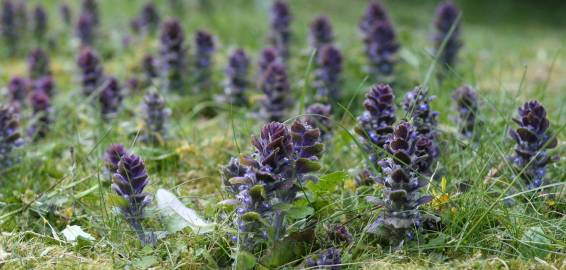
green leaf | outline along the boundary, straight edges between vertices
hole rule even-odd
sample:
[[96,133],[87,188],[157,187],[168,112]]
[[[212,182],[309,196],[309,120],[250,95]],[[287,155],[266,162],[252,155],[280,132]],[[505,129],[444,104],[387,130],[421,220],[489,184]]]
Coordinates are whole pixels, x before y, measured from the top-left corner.
[[305,206],[295,205],[291,207],[287,212],[288,217],[292,218],[293,219],[302,219],[314,213],[314,209],[308,206]]
[[551,243],[551,241],[545,236],[545,232],[543,230],[540,226],[534,226],[527,229],[521,239],[522,245],[520,246],[520,250],[525,256],[530,257],[535,257],[544,258],[548,254]]
[[143,257],[142,257],[133,261],[133,265],[135,268],[142,269],[146,269],[158,263],[159,262],[157,258],[154,256],[145,256]]
[[245,251],[239,251],[237,255],[236,262],[236,269],[239,270],[253,269],[255,266],[257,262],[255,257],[251,254]]
[[128,201],[122,197],[114,193],[110,193],[112,194],[109,194],[107,201],[110,206],[115,207],[127,207],[128,205]]
[[321,166],[318,161],[315,161],[304,158],[299,158],[296,163],[297,171],[299,173],[305,173],[314,172],[320,170]]
[[314,192],[334,192],[340,183],[341,183],[350,177],[346,172],[342,171],[338,171],[320,177],[319,182],[315,184],[311,182],[307,183],[307,186]]

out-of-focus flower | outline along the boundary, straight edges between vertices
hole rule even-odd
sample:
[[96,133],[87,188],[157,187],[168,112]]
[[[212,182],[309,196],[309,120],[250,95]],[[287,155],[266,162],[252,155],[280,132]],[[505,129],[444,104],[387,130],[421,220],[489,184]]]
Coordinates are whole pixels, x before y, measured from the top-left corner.
[[29,76],[33,80],[37,79],[43,76],[51,74],[50,67],[50,62],[49,57],[44,50],[40,48],[36,48],[29,53],[27,60]]
[[290,24],[292,20],[292,16],[290,12],[288,4],[282,0],[276,0],[273,4],[271,8],[271,27],[270,40],[272,45],[277,51],[279,56],[284,60],[288,59],[289,55],[289,45],[291,38],[291,33]]
[[310,27],[310,32],[309,39],[311,47],[312,48],[320,52],[320,48],[325,45],[331,45],[334,40],[334,36],[332,26],[328,17],[324,16],[318,16],[311,22]]
[[417,87],[415,89],[406,93],[403,103],[403,107],[409,116],[415,129],[417,134],[421,134],[429,139],[433,142],[433,157],[434,159],[438,158],[440,152],[436,142],[437,136],[437,122],[438,112],[432,110],[430,103],[434,98],[434,96],[430,97],[428,96],[428,92],[425,88]]
[[283,121],[288,114],[288,110],[292,107],[293,103],[291,98],[290,87],[288,80],[286,68],[283,64],[275,62],[276,63],[271,64],[263,76],[260,84],[260,88],[264,94],[264,97],[262,101],[262,106],[259,113],[260,117],[268,121]]
[[32,23],[34,37],[38,41],[43,41],[48,29],[48,17],[47,12],[45,9],[42,5],[38,5],[34,8],[33,17],[33,25]]
[[109,77],[104,84],[99,96],[100,107],[102,116],[107,119],[112,117],[118,112],[122,102],[123,96],[121,87],[119,81],[114,77]]
[[321,269],[338,270],[342,269],[341,262],[341,253],[339,249],[333,248],[329,248],[319,255],[313,258],[313,257],[307,259],[305,266],[311,269]]
[[237,49],[230,57],[228,61],[228,65],[225,70],[226,79],[224,91],[224,94],[221,99],[224,103],[232,104],[238,106],[244,106],[249,104],[245,95],[246,89],[249,85],[248,77],[250,61],[247,55],[243,49]]
[[33,120],[28,130],[28,136],[35,140],[41,139],[45,137],[50,130],[51,118],[51,106],[49,96],[43,91],[33,91],[31,98],[31,105],[33,112]]
[[168,19],[161,25],[160,44],[160,65],[161,75],[163,79],[165,88],[171,91],[183,92],[185,84],[186,60],[186,49],[184,43],[185,38],[182,27],[179,21],[175,19]]
[[88,97],[94,93],[100,87],[104,80],[103,69],[98,56],[93,50],[87,47],[81,51],[77,60],[77,64],[81,70],[81,77],[82,91],[83,95]]
[[[439,61],[445,66],[454,66],[458,52],[462,46],[462,43],[460,39],[460,22],[457,20],[460,12],[456,5],[452,1],[448,0],[441,3],[437,8],[435,24],[436,32],[434,36],[435,49],[440,51],[441,46],[445,39],[447,39],[444,49],[439,56]],[[450,35],[450,31],[454,24],[454,29]]]
[[141,138],[142,141],[146,141],[155,144],[163,144],[166,138],[167,132],[167,127],[166,125],[171,112],[166,106],[164,99],[156,91],[151,91],[144,96],[144,102],[142,106],[144,114],[145,133]]
[[331,112],[332,108],[331,105],[326,105],[319,103],[315,103],[306,108],[306,112],[307,116],[305,118],[305,122],[311,126],[320,129],[321,137],[323,141],[329,140],[332,136],[332,127],[333,129],[332,120],[332,116]]
[[459,127],[459,131],[462,136],[466,138],[471,138],[474,132],[474,128],[477,123],[476,121],[479,107],[478,102],[477,94],[475,90],[470,86],[462,86],[455,91],[452,97],[455,103],[458,114],[458,118],[456,118],[456,122]]
[[196,50],[194,58],[195,58],[195,82],[198,90],[210,89],[211,85],[211,79],[213,60],[212,56],[215,50],[215,43],[214,38],[211,33],[206,31],[200,30],[195,33],[195,50]]
[[316,99],[321,102],[327,102],[336,103],[341,95],[341,84],[342,82],[341,77],[343,60],[342,55],[339,49],[331,45],[323,45],[317,57],[317,68],[315,71],[315,79],[313,83],[316,90],[317,88]]
[[0,171],[4,171],[13,165],[17,159],[13,154],[13,150],[23,145],[24,141],[21,137],[20,131],[19,120],[16,112],[9,106],[2,105],[0,108]]

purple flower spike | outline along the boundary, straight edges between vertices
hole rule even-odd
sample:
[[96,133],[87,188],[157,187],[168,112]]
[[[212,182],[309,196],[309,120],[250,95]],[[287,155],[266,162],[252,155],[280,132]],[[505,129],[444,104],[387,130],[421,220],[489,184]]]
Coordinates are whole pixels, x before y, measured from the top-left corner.
[[243,49],[237,49],[230,57],[225,71],[226,79],[224,91],[224,96],[220,99],[224,102],[238,106],[244,106],[248,104],[245,94],[247,88],[249,84],[248,77],[250,62],[250,60]]
[[37,48],[29,53],[27,60],[29,76],[33,80],[37,79],[43,76],[49,75],[51,74],[50,67],[50,62],[49,57],[44,50],[40,48]]
[[96,25],[92,15],[88,14],[81,14],[77,23],[76,30],[76,34],[79,39],[81,42],[82,46],[92,46],[94,41],[95,31],[95,27]]
[[394,73],[395,55],[400,46],[396,40],[396,35],[390,22],[386,21],[377,22],[372,28],[366,40],[366,51],[369,62],[369,72],[376,77],[380,75],[388,76]]
[[18,48],[19,42],[25,28],[21,23],[26,21],[19,18],[18,19],[17,8],[11,0],[5,0],[2,4],[1,22],[0,27],[1,33],[4,40],[6,44],[10,50],[10,54],[13,55],[15,54]]
[[342,269],[341,262],[341,250],[334,248],[329,248],[321,254],[313,258],[307,258],[305,266],[311,269],[321,269],[338,270]]
[[103,69],[98,56],[93,50],[86,46],[80,53],[77,62],[78,65],[81,70],[81,76],[82,91],[83,95],[87,97],[90,96],[100,87],[104,80]]
[[144,113],[145,133],[140,140],[151,143],[160,145],[164,143],[166,139],[167,133],[167,122],[171,112],[166,106],[164,99],[156,92],[152,91],[144,96],[144,102],[142,106]]
[[28,130],[28,136],[32,137],[35,140],[41,139],[45,137],[50,130],[51,118],[51,109],[50,100],[48,95],[42,91],[34,91],[31,97],[31,105],[33,112],[33,117],[34,121]]
[[99,23],[99,16],[98,5],[97,0],[83,0],[81,4],[81,16],[83,15],[87,15],[91,17],[93,23],[96,27]]
[[144,81],[145,85],[150,85],[154,79],[158,78],[159,77],[157,60],[154,56],[150,55],[145,55],[143,59],[142,60],[142,66]]
[[55,83],[52,76],[49,75],[41,77],[34,82],[34,91],[41,91],[46,94],[49,98],[53,98],[55,94]]
[[458,114],[456,121],[459,127],[460,134],[465,138],[472,138],[474,131],[475,126],[478,112],[478,100],[476,91],[470,86],[462,86],[455,91],[452,97],[455,103]]
[[322,46],[332,44],[334,40],[334,36],[332,26],[328,17],[324,16],[319,16],[312,21],[310,25],[310,36],[309,36],[311,48],[316,49],[318,52]]
[[[435,25],[436,31],[434,37],[435,49],[438,51],[446,38],[447,42],[439,58],[440,62],[445,66],[454,66],[458,52],[462,45],[460,38],[460,22],[457,21],[460,11],[452,1],[448,0],[440,4],[437,9]],[[456,24],[453,31],[449,37],[450,30],[454,24]]]
[[116,115],[119,110],[121,104],[123,99],[122,90],[118,80],[114,77],[109,77],[106,81],[100,94],[99,99],[102,116],[105,118],[110,118]]
[[261,80],[261,79],[268,68],[271,64],[276,62],[279,61],[278,54],[277,56],[277,51],[273,48],[266,48],[264,49],[263,49],[259,57],[258,64],[259,69],[258,74],[258,79]]
[[19,120],[17,114],[12,107],[8,106],[0,106],[0,170],[4,175],[4,171],[13,165],[17,160],[14,155],[13,151],[19,147],[24,143],[19,130]]
[[62,20],[65,25],[69,26],[72,24],[73,18],[72,11],[70,7],[67,3],[62,3],[59,7],[59,12]]
[[139,16],[139,21],[141,29],[149,34],[151,34],[155,33],[158,29],[161,19],[159,15],[158,11],[156,7],[153,3],[148,3],[143,6]]
[[270,40],[273,47],[277,50],[278,54],[282,59],[287,60],[289,56],[289,45],[291,38],[291,33],[290,24],[292,20],[292,16],[290,12],[288,4],[284,1],[280,0],[276,0],[273,4],[271,8],[271,29]]
[[316,99],[321,102],[326,102],[336,103],[341,95],[341,85],[342,81],[341,77],[343,60],[340,50],[331,45],[322,46],[317,58],[317,68],[315,71],[315,79],[313,83],[315,88],[317,89]]
[[18,109],[25,104],[25,100],[30,90],[30,83],[27,79],[20,77],[15,76],[11,79],[8,86],[9,102]]
[[[252,137],[252,144],[256,150],[252,155],[239,157],[241,159],[232,159],[228,165],[222,169],[223,182],[227,191],[235,195],[237,201],[238,227],[244,249],[251,252],[258,251],[268,238],[278,242],[284,234],[284,212],[273,209],[272,204],[277,203],[292,203],[295,199],[300,184],[304,184],[308,180],[317,180],[312,174],[320,169],[319,160],[323,151],[323,146],[320,142],[320,131],[300,121],[296,121],[290,128],[281,123],[273,122],[266,124],[262,129],[259,137]],[[269,230],[264,225],[269,223],[273,228]],[[267,234],[268,230],[275,233]]]
[[508,134],[516,143],[515,150],[515,154],[509,157],[517,172],[520,172],[527,189],[531,189],[539,187],[543,184],[547,166],[559,157],[552,157],[548,155],[547,150],[556,147],[558,143],[557,138],[548,130],[550,125],[544,106],[536,100],[525,102],[518,110],[518,117],[512,120],[520,126],[516,130],[510,129]]
[[161,27],[160,44],[160,61],[162,76],[166,89],[173,91],[182,92],[184,89],[186,61],[186,49],[184,43],[184,32],[178,20],[174,19],[169,19],[163,23]]
[[355,130],[361,137],[366,149],[370,155],[370,159],[372,163],[375,163],[379,158],[383,156],[380,150],[375,148],[382,148],[393,130],[392,126],[396,119],[395,113],[396,109],[394,101],[395,99],[393,89],[388,85],[381,84],[371,87],[364,102],[365,111],[363,113],[358,119],[358,125]]
[[38,42],[44,40],[45,35],[47,32],[48,24],[47,26],[48,21],[47,12],[43,6],[39,5],[35,7],[33,15],[33,30],[34,36]]
[[195,33],[195,46],[196,50],[195,57],[195,72],[196,77],[195,82],[198,90],[203,90],[210,89],[211,85],[211,77],[213,61],[212,56],[215,50],[215,43],[214,38],[211,33],[204,31],[200,30]]
[[121,158],[118,164],[118,168],[113,177],[112,189],[126,201],[120,208],[127,221],[137,234],[143,245],[154,243],[155,239],[152,235],[147,236],[144,231],[141,222],[144,217],[143,209],[151,202],[150,194],[143,192],[145,187],[149,184],[149,178],[143,160],[139,157],[133,154],[125,153]]
[[113,175],[118,169],[118,164],[122,157],[127,154],[127,150],[125,148],[122,144],[113,144],[108,147],[103,156],[103,160],[105,164],[107,171],[112,173]]
[[332,137],[332,116],[331,112],[332,108],[331,105],[326,105],[318,103],[314,103],[306,109],[307,117],[305,117],[305,121],[307,124],[320,130],[322,140],[327,141]]
[[376,182],[383,185],[384,200],[373,199],[372,201],[383,208],[377,220],[367,228],[369,232],[377,234],[383,242],[387,242],[391,245],[398,245],[404,241],[414,228],[420,228],[421,220],[420,205],[430,202],[433,197],[427,196],[421,196],[419,190],[428,184],[427,177],[423,176],[430,168],[432,157],[432,142],[427,138],[421,135],[417,135],[416,131],[408,122],[401,122],[394,130],[391,137],[387,141],[384,147],[391,155],[378,162],[385,176],[384,178],[376,178]]
[[359,28],[364,36],[368,36],[371,31],[373,27],[377,22],[386,21],[388,20],[388,16],[386,11],[380,2],[374,1],[369,4],[364,15],[361,20],[359,24]]
[[264,98],[262,101],[262,106],[260,110],[260,117],[269,121],[283,121],[293,104],[290,91],[290,86],[288,81],[286,68],[283,64],[277,63],[272,63],[265,73],[260,83],[260,88],[264,94]]
[[434,151],[433,156],[436,160],[440,153],[437,145],[436,144],[437,130],[436,132],[437,124],[437,120],[438,112],[432,110],[430,103],[435,97],[428,97],[428,91],[422,87],[418,87],[413,90],[406,93],[403,103],[404,109],[410,117],[413,124],[416,130],[417,134],[420,134],[433,141],[434,145]]

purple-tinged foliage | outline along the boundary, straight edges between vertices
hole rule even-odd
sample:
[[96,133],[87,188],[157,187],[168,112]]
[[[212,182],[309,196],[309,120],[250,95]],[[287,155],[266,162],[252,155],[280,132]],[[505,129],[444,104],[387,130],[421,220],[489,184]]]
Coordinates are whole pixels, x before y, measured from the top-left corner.
[[137,20],[139,20],[139,25],[142,31],[144,31],[149,34],[155,33],[158,29],[161,19],[158,11],[156,7],[153,3],[148,3],[143,6],[141,11]]
[[66,25],[69,26],[72,24],[73,18],[71,7],[67,4],[69,3],[61,3],[59,7],[59,11],[61,18],[62,22]]
[[158,66],[157,59],[152,55],[147,54],[143,57],[141,65],[143,73],[143,76],[145,85],[150,85],[154,79],[158,78],[159,76]]
[[210,89],[211,85],[211,79],[213,60],[213,54],[215,51],[215,42],[214,38],[211,33],[206,31],[200,30],[195,33],[194,41],[195,45],[195,53],[194,57],[195,63],[195,83],[198,90],[205,90]]
[[100,93],[99,98],[100,108],[103,118],[110,118],[114,116],[118,112],[122,102],[123,98],[122,90],[119,81],[114,77],[110,77],[106,79],[106,80]]
[[15,108],[17,112],[25,103],[27,97],[30,90],[30,82],[26,79],[21,77],[15,76],[10,81],[8,85],[9,104]]
[[268,121],[283,121],[287,115],[289,110],[293,104],[290,87],[288,80],[286,68],[283,64],[277,62],[270,65],[260,82],[260,89],[265,94],[261,104],[262,106],[260,110],[259,116]]
[[341,250],[334,248],[329,248],[319,255],[314,257],[308,258],[306,261],[305,266],[310,269],[321,269],[338,270],[342,269],[341,262]]
[[97,26],[98,24],[99,26],[99,13],[97,0],[83,0],[81,4],[81,16],[83,15],[87,15],[91,17],[93,25]]
[[330,240],[337,244],[349,244],[352,242],[353,238],[351,234],[348,230],[346,226],[337,224],[335,224],[329,227],[328,230],[328,236]]
[[238,106],[246,106],[248,103],[245,93],[246,89],[249,85],[248,77],[250,62],[250,60],[243,49],[238,49],[229,57],[228,64],[225,70],[226,79],[224,91],[224,94],[221,99],[226,103]]
[[420,134],[433,141],[434,152],[432,156],[436,159],[440,153],[437,145],[436,144],[437,130],[436,132],[438,112],[432,110],[430,103],[434,98],[434,96],[430,97],[428,95],[428,91],[421,87],[416,87],[415,89],[406,93],[403,103],[403,107],[409,116],[417,134]]
[[333,43],[334,39],[333,29],[330,21],[328,17],[324,16],[319,16],[312,21],[310,25],[310,34],[309,39],[311,48],[315,49],[319,51],[323,45],[329,45]]
[[119,162],[123,156],[127,154],[127,150],[125,148],[122,144],[111,144],[106,150],[103,156],[103,160],[105,164],[106,169],[112,176],[118,170],[118,166]]
[[477,93],[471,86],[466,85],[459,88],[455,91],[452,97],[454,101],[458,115],[456,119],[456,123],[458,124],[460,134],[465,138],[472,138],[476,124],[479,109]]
[[385,176],[384,178],[375,178],[376,182],[383,185],[383,200],[371,197],[368,200],[383,208],[377,220],[368,227],[368,232],[377,234],[381,241],[393,245],[399,245],[406,239],[413,239],[413,229],[421,227],[422,220],[419,206],[432,200],[432,196],[420,196],[420,189],[428,184],[428,178],[423,175],[429,171],[432,159],[432,142],[423,135],[418,135],[413,127],[408,122],[402,122],[395,127],[393,134],[383,147],[392,155],[378,162]]
[[90,14],[81,14],[78,20],[76,27],[76,34],[81,43],[82,46],[92,46],[94,41],[95,33],[95,26],[96,26],[95,22],[93,18]]
[[273,48],[267,48],[263,49],[259,57],[258,64],[258,80],[261,80],[263,77],[263,75],[271,64],[279,61],[279,56],[278,58],[277,51]]
[[[439,61],[445,66],[454,66],[458,52],[462,45],[460,38],[460,22],[457,21],[460,11],[456,5],[451,1],[449,0],[441,3],[437,8],[435,24],[436,32],[433,38],[435,44],[435,48],[437,51],[441,49],[441,46],[445,39],[447,39],[444,49],[439,56]],[[450,31],[454,24],[454,29],[450,35]]]
[[171,112],[166,106],[166,104],[164,100],[158,92],[151,91],[144,96],[144,102],[142,106],[143,111],[144,115],[145,133],[141,138],[142,141],[144,141],[155,144],[163,144],[166,138],[167,134],[167,122]]
[[1,31],[3,40],[10,50],[10,53],[13,55],[17,51],[19,42],[23,33],[21,26],[18,22],[16,6],[14,4],[11,0],[4,0],[2,4],[2,8],[0,29]]
[[51,75],[48,75],[41,77],[33,82],[33,91],[41,91],[47,95],[50,99],[54,97],[55,93],[55,83],[52,76]]
[[291,33],[290,24],[292,20],[292,16],[289,9],[287,2],[280,0],[276,0],[272,5],[270,14],[271,18],[271,26],[270,41],[272,46],[276,49],[278,54],[283,60],[287,60],[289,56],[289,45],[291,38]]
[[306,112],[307,116],[305,118],[305,122],[312,127],[317,128],[320,130],[322,140],[325,141],[329,140],[332,136],[332,127],[333,129],[332,120],[332,112],[331,114],[332,106],[330,105],[326,105],[319,103],[314,103],[307,107]]
[[33,34],[36,40],[39,41],[43,41],[45,36],[47,32],[48,24],[48,17],[47,12],[43,6],[42,5],[38,5],[34,8],[33,15],[33,25],[32,23],[33,30]]
[[160,68],[166,89],[173,91],[181,92],[184,90],[186,67],[186,49],[184,43],[185,38],[182,27],[179,21],[175,19],[169,19],[162,24],[160,38]]
[[24,144],[23,138],[21,138],[19,122],[17,112],[10,106],[1,105],[0,108],[0,172],[4,171],[10,167],[15,163],[17,159],[13,155],[13,151]]
[[[303,184],[308,179],[314,179],[310,174],[319,170],[320,166],[318,162],[323,150],[323,146],[320,142],[320,133],[318,129],[314,129],[302,122],[297,121],[289,128],[282,123],[273,122],[266,124],[262,129],[259,137],[252,137],[252,144],[256,150],[252,156],[243,156],[238,160],[232,159],[229,165],[223,168],[222,172],[225,188],[230,192],[234,193],[239,203],[237,210],[240,235],[244,248],[249,251],[257,251],[268,237],[276,241],[284,235],[284,211],[272,209],[273,203],[290,203],[294,201],[299,187],[299,183]],[[273,224],[271,229],[265,228],[265,224]]]
[[393,131],[392,125],[396,122],[396,118],[395,114],[396,108],[394,101],[395,99],[393,90],[389,85],[381,84],[373,86],[368,92],[364,104],[365,110],[362,115],[357,118],[358,125],[355,129],[356,133],[361,137],[364,145],[370,156],[370,160],[373,165],[379,158],[384,157],[379,149],[382,148]]
[[50,67],[50,62],[49,57],[44,50],[40,48],[35,48],[37,49],[32,50],[28,56],[27,60],[29,77],[33,80],[37,79],[44,76],[51,74]]
[[369,73],[377,78],[380,75],[388,76],[393,74],[395,62],[396,62],[395,55],[400,46],[396,39],[396,35],[392,25],[389,21],[378,21],[370,30],[364,40],[365,42],[367,57],[369,61]]
[[365,13],[360,21],[359,26],[360,31],[364,37],[368,37],[372,29],[376,23],[383,21],[388,21],[388,17],[387,13],[385,9],[380,2],[374,1],[368,5]]
[[120,206],[120,210],[129,224],[137,234],[143,245],[154,242],[154,239],[145,235],[141,222],[144,217],[143,209],[151,202],[150,194],[144,192],[144,188],[149,184],[149,178],[143,160],[134,154],[125,153],[121,158],[118,164],[118,168],[114,174],[112,188],[117,194],[126,201]]
[[81,78],[82,92],[84,96],[88,97],[95,93],[97,89],[101,86],[104,80],[103,68],[99,58],[97,54],[90,48],[86,46],[80,53],[77,62],[78,65],[81,70]]
[[317,57],[317,68],[315,71],[315,79],[313,83],[316,90],[317,88],[316,100],[327,103],[330,102],[335,104],[341,95],[341,84],[342,82],[341,77],[343,58],[342,60],[342,55],[339,49],[331,45],[326,45],[321,47],[321,49]]
[[544,105],[535,100],[524,103],[518,110],[518,117],[512,120],[520,126],[516,130],[509,129],[509,136],[516,142],[515,153],[509,159],[523,180],[527,189],[532,189],[540,187],[544,182],[544,177],[546,173],[546,168],[549,163],[553,162],[555,158],[548,155],[547,150],[557,147],[557,138],[548,130],[550,125]]
[[35,140],[41,139],[45,137],[50,130],[51,118],[51,109],[50,98],[45,92],[41,91],[33,91],[30,100],[31,105],[33,112],[33,121],[30,126],[28,130],[28,136]]

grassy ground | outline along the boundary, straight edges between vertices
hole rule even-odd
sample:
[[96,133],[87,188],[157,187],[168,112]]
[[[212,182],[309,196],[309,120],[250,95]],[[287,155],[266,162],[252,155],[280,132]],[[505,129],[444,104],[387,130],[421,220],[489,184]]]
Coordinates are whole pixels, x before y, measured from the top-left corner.
[[[48,269],[79,268],[132,268],[191,269],[227,267],[234,247],[226,236],[231,227],[217,203],[228,195],[222,191],[218,167],[240,152],[250,152],[249,135],[257,133],[262,124],[242,111],[220,106],[216,118],[203,118],[201,112],[211,105],[198,97],[167,96],[171,110],[170,139],[165,146],[156,148],[134,142],[141,123],[139,106],[142,94],[129,95],[118,118],[110,122],[98,118],[99,113],[80,97],[75,57],[77,50],[67,28],[58,21],[57,0],[42,1],[50,10],[50,33],[57,46],[49,50],[59,93],[54,102],[56,121],[48,138],[37,143],[28,143],[22,151],[22,162],[0,176],[0,268]],[[441,232],[426,233],[399,251],[383,250],[362,229],[378,215],[364,200],[365,195],[380,194],[378,186],[354,190],[351,178],[339,183],[336,190],[322,192],[317,199],[323,206],[315,213],[317,237],[323,240],[325,225],[346,223],[354,237],[353,243],[342,248],[344,267],[378,269],[456,268],[491,269],[566,269],[566,199],[563,194],[552,200],[537,197],[535,193],[525,193],[512,208],[503,204],[502,197],[492,193],[496,186],[515,180],[508,172],[497,179],[487,177],[489,170],[500,164],[513,148],[505,133],[518,106],[527,100],[538,99],[547,107],[552,128],[561,142],[565,140],[566,112],[566,53],[563,47],[566,35],[563,3],[548,1],[546,9],[527,2],[501,1],[495,6],[487,1],[462,2],[464,47],[457,67],[442,84],[433,79],[428,86],[432,94],[438,96],[432,105],[440,114],[442,158],[437,169],[445,176],[447,184],[445,190],[435,181],[425,191],[444,199],[423,208],[426,212],[440,214],[447,227]],[[135,235],[108,203],[110,188],[103,174],[102,153],[110,143],[123,143],[145,159],[152,181],[147,190],[153,194],[158,188],[168,188],[207,219],[220,224],[213,234],[197,235],[187,229],[163,239],[154,247],[141,247]],[[370,84],[362,70],[365,60],[356,25],[368,2],[332,0],[300,1],[290,1],[294,17],[294,35],[290,68],[293,93],[297,99],[309,95],[308,76],[307,25],[315,15],[326,14],[332,19],[338,43],[345,56],[344,106],[356,116],[361,110],[362,98]],[[215,93],[220,93],[226,56],[236,47],[243,47],[255,57],[266,42],[269,0],[211,1],[209,8],[204,8],[195,1],[188,1],[181,14],[188,40],[196,29],[206,28],[218,37],[220,47],[215,57]],[[405,92],[422,83],[433,59],[430,53],[431,27],[436,1],[385,1],[401,41],[400,63],[394,86],[398,102]],[[123,47],[122,38],[129,31],[128,22],[143,1],[103,1],[101,5],[103,38],[96,47],[104,56],[105,71],[125,81],[135,75],[143,52],[157,52],[157,39],[132,39],[129,47]],[[463,84],[473,85],[480,92],[482,125],[478,147],[462,148],[449,117],[454,114],[450,98],[452,90]],[[328,144],[323,163],[323,174],[339,171],[352,172],[364,164],[362,153],[355,146],[346,130],[339,130]],[[25,57],[11,58],[3,56],[0,66],[0,84],[5,85],[11,75],[26,75]],[[60,231],[68,224],[79,225],[97,239],[92,242],[72,245],[63,241]],[[566,177],[564,161],[549,166],[548,183],[564,182]],[[159,231],[165,228],[152,205],[146,227]],[[350,113],[339,113],[335,119],[349,131],[355,125]],[[465,180],[474,184],[469,192],[461,194],[456,191],[456,184]],[[165,1],[157,1],[162,14],[173,14]],[[557,152],[563,155],[565,143],[560,143]],[[293,225],[299,228],[305,221],[298,220]]]

